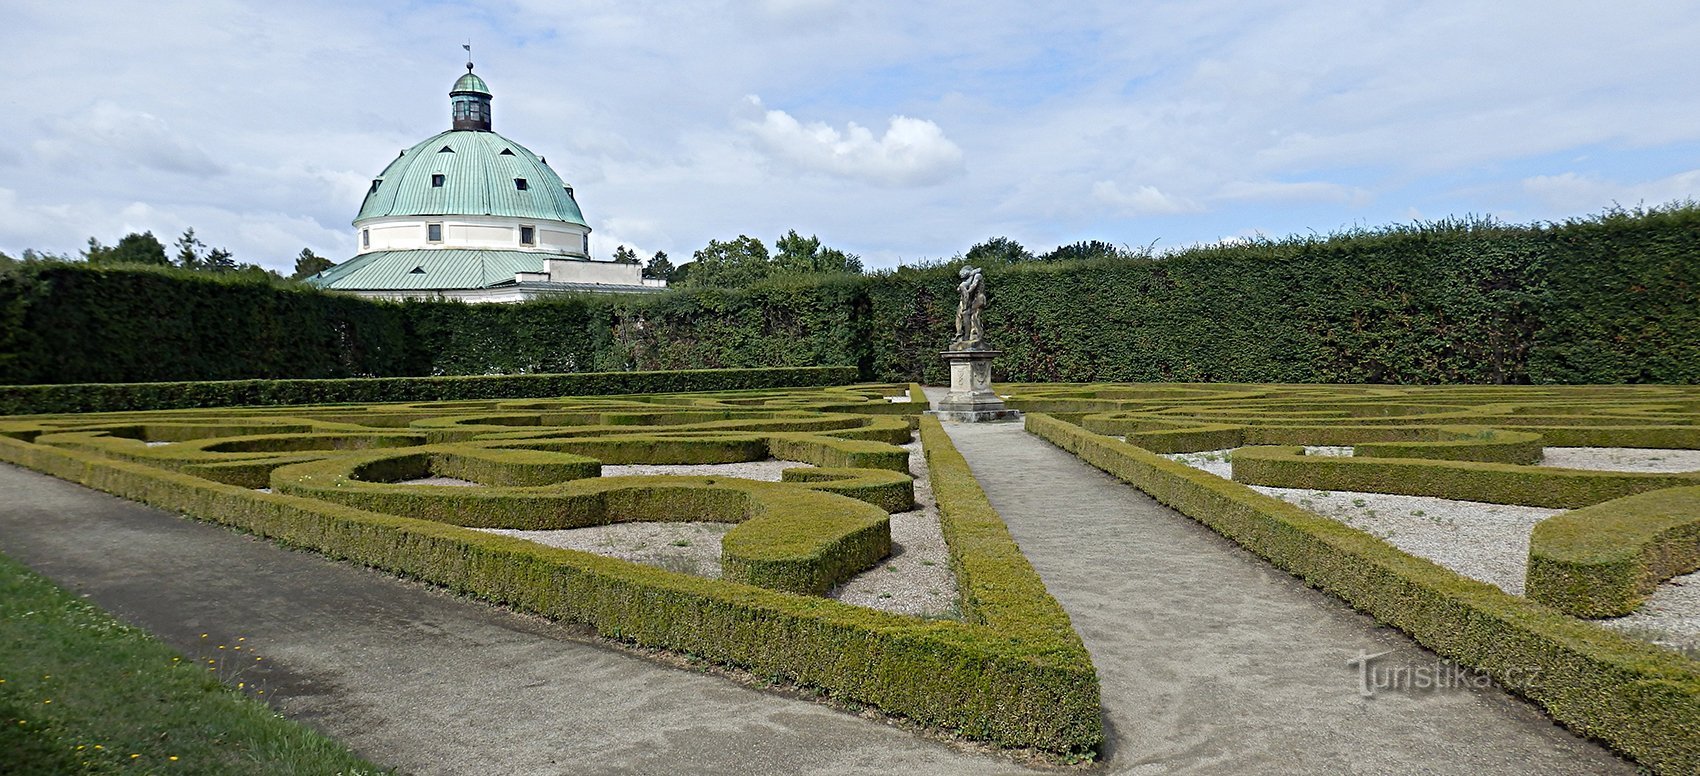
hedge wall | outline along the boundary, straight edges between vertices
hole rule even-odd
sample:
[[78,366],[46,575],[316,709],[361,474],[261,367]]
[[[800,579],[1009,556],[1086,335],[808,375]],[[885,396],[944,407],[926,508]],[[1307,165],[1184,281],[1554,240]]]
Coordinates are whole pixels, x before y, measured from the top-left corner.
[[0,415],[95,412],[212,407],[549,397],[736,390],[844,385],[856,380],[856,371],[849,367],[799,367],[791,368],[696,370],[567,374],[533,374],[414,378],[303,379],[0,386]]
[[[1158,259],[1124,259],[989,267],[988,339],[1004,351],[996,377],[1005,381],[1114,381],[1476,383],[1700,383],[1700,207],[1693,203],[1534,226],[1451,221],[1187,250]],[[0,384],[298,377],[406,376],[820,365],[855,365],[865,380],[943,382],[946,374],[937,354],[950,338],[955,302],[953,265],[868,275],[778,279],[745,290],[690,289],[643,297],[567,297],[518,305],[364,301],[303,288],[221,279],[174,271],[31,264],[0,276]]]

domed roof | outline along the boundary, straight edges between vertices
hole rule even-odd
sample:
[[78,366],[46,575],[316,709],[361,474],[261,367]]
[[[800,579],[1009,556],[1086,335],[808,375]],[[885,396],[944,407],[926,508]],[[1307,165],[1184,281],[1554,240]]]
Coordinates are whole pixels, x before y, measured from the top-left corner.
[[450,95],[460,92],[471,92],[489,96],[491,93],[485,81],[479,76],[470,71],[460,77],[452,87]]
[[[371,186],[355,221],[392,216],[484,215],[562,221],[588,227],[572,194],[558,175],[530,150],[492,131],[449,130],[422,141],[391,162]],[[442,175],[441,185],[433,185],[436,175]]]

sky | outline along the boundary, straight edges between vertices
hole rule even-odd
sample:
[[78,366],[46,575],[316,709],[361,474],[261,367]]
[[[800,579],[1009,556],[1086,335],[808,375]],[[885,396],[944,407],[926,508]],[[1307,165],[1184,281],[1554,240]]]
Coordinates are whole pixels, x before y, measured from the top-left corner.
[[0,135],[0,251],[77,252],[91,236],[109,245],[130,231],[150,230],[169,245],[186,227],[245,261],[288,272],[303,246],[338,262],[356,251],[352,220],[369,183],[400,150],[449,127],[448,88],[464,70],[464,42],[494,94],[494,129],[545,157],[576,191],[601,259],[621,245],[683,261],[710,240],[752,235],[770,243],[791,228],[885,268],[950,257],[991,236],[1009,236],[1037,252],[1087,238],[1160,250],[1260,235],[1275,237],[1475,214],[1528,223],[1700,197],[1700,79],[1693,76],[1700,2],[1329,2],[1241,0],[891,3],[812,0],[697,2],[514,0],[507,2],[131,2],[0,0],[0,37],[12,110]]

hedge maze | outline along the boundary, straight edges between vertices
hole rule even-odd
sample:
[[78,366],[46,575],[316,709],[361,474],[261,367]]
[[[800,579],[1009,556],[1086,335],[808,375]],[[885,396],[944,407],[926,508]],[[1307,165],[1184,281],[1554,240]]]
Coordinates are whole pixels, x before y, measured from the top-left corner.
[[[1027,429],[1141,489],[1274,563],[1417,639],[1442,655],[1486,672],[1581,734],[1599,739],[1660,772],[1700,771],[1700,665],[1688,654],[1656,647],[1587,621],[1635,612],[1668,579],[1700,570],[1700,471],[1616,471],[1540,465],[1550,448],[1638,448],[1649,451],[1700,450],[1700,388],[1669,386],[1553,387],[1103,384],[1009,386],[1010,404],[1028,412]],[[1536,524],[1529,538],[1525,595],[1515,595],[1393,546],[1386,540],[1247,486],[1420,496],[1493,504],[1538,506],[1569,510]],[[1231,456],[1231,481],[1176,461],[1174,454],[1204,451]],[[1329,454],[1329,447],[1351,447],[1351,455]]]
[[[927,405],[917,386],[885,385],[664,394],[27,415],[0,418],[0,459],[119,495],[218,522],[546,616],[589,624],[605,636],[706,658],[999,745],[1065,753],[1089,752],[1102,741],[1097,677],[1062,608],[1048,595],[935,420],[917,416]],[[915,507],[907,445],[919,429],[956,579],[960,619],[917,617],[845,604],[822,595],[882,561],[891,550],[889,515]],[[721,540],[721,578],[708,578],[475,529],[555,530],[644,521],[711,521],[734,524]],[[710,476],[601,476],[603,465],[736,463],[771,459],[812,464],[785,470],[781,483]],[[427,478],[449,478],[462,486],[420,483]]]

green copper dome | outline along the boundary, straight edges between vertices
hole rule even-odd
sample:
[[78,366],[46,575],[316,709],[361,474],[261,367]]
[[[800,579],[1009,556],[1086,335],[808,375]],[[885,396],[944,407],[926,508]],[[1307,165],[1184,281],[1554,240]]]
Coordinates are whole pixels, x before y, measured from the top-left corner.
[[544,161],[524,147],[490,130],[449,130],[422,141],[391,162],[370,187],[355,222],[381,217],[415,216],[485,215],[568,222],[588,227],[570,189]]
[[485,81],[479,76],[469,71],[457,80],[450,92],[451,95],[461,92],[470,92],[489,96],[491,93]]

